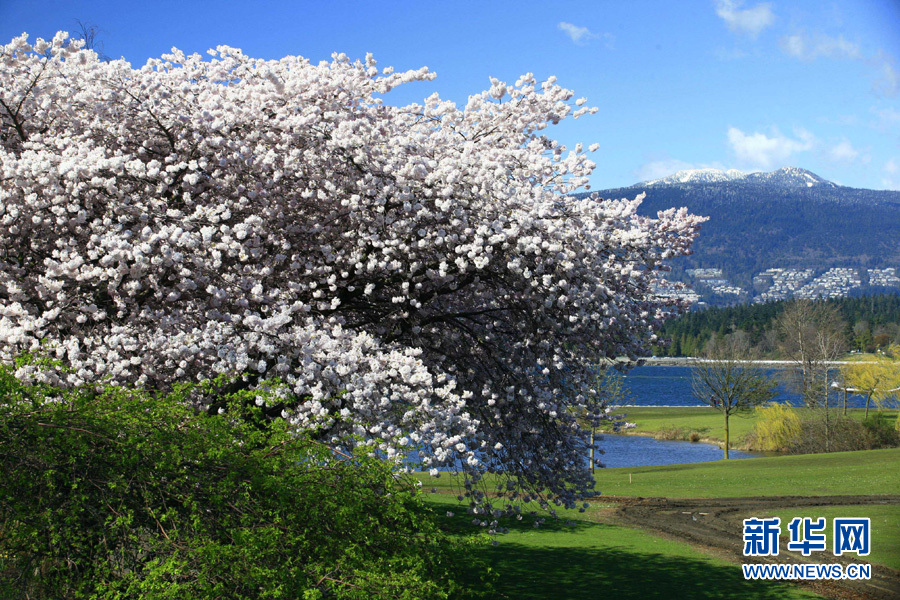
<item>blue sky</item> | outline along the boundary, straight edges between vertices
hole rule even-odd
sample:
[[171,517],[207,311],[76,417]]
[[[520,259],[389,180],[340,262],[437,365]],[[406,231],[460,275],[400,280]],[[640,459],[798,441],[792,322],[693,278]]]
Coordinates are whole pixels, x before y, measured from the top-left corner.
[[420,100],[435,91],[458,103],[489,86],[489,76],[512,82],[527,71],[543,79],[553,74],[600,113],[564,124],[548,132],[567,144],[600,142],[592,184],[595,189],[624,186],[686,168],[715,167],[755,171],[798,165],[846,186],[900,190],[900,0],[791,1],[687,0],[630,0],[481,2],[246,0],[241,2],[179,0],[58,1],[0,0],[0,40],[6,41],[23,32],[48,38],[58,30],[76,31],[76,19],[97,26],[106,55],[126,57],[136,67],[174,47],[198,53],[222,43],[241,48],[250,55],[271,59],[294,53],[318,61],[337,51],[361,58],[371,51],[382,66],[410,69],[427,66],[438,74],[436,81],[407,85],[386,97],[395,104]]

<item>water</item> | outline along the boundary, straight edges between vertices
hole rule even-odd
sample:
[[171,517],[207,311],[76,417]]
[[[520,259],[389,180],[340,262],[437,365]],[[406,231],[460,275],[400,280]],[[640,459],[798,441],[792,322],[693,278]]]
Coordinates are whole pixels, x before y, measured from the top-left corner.
[[[659,440],[644,436],[606,435],[596,445],[607,453],[597,457],[606,467],[632,467],[715,461],[724,458],[722,449],[712,444]],[[637,367],[629,371],[623,382],[623,387],[628,394],[626,404],[637,406],[707,406],[693,396],[690,367],[653,365]],[[799,407],[804,404],[800,395],[787,388],[783,381],[790,372],[790,367],[764,369],[765,374],[779,382],[774,400]],[[738,459],[764,456],[760,453],[750,453],[731,449],[729,456]],[[860,396],[848,396],[847,403],[849,407],[865,407],[865,398]],[[843,394],[835,393],[832,397],[833,407],[843,406]]]
[[[637,406],[706,406],[693,396],[691,380],[691,368],[680,366],[653,366],[638,366],[628,372],[622,383],[629,395],[625,403]],[[800,395],[788,389],[783,382],[777,388],[778,395],[773,400],[800,407],[804,404]],[[774,368],[764,369],[765,374],[781,383],[790,372],[789,368]],[[848,396],[847,402],[849,407],[865,407],[865,398],[857,395]],[[843,393],[836,392],[831,396],[832,407],[843,406]]]
[[[606,434],[597,442],[597,446],[606,452],[595,457],[608,468],[623,467],[652,466],[715,461],[723,458],[723,450],[716,445],[705,443],[696,443],[680,441],[657,440],[648,436]],[[729,453],[730,458],[738,459],[758,457],[763,454],[739,451],[732,449]]]
[[[654,466],[687,463],[716,461],[723,459],[723,450],[714,444],[659,440],[646,436],[605,434],[597,443],[597,447],[603,449],[606,454],[597,454],[596,459],[609,468],[623,467]],[[629,371],[622,383],[628,394],[627,404],[637,406],[707,406],[692,396],[691,367],[653,365],[637,367]],[[782,384],[777,387],[778,394],[773,400],[796,406],[803,406],[802,398]],[[766,374],[776,380],[783,380],[789,368],[764,368]],[[731,459],[740,459],[758,457],[766,454],[740,451],[732,449],[729,453]],[[848,396],[848,407],[863,407],[865,402],[861,396]],[[832,407],[842,406],[842,395],[834,394]]]

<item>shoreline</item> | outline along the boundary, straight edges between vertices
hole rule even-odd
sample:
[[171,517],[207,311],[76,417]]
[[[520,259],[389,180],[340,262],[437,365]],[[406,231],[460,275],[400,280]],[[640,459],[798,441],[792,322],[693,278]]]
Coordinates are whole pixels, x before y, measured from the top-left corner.
[[[648,357],[640,359],[641,364],[631,362],[631,366],[689,366],[695,363],[710,363],[727,362],[717,360],[692,357]],[[742,360],[734,362],[742,363],[775,366],[791,367],[797,365],[797,361],[783,360]],[[831,366],[837,366],[849,364],[853,364],[854,361],[839,360],[841,361],[826,361],[824,364]]]
[[[610,435],[637,436],[647,437],[661,441],[672,441],[690,443],[702,443],[717,446],[721,449],[724,447],[724,440],[710,437],[701,437],[695,442],[689,439],[675,439],[658,436],[658,432],[643,430],[627,429],[627,430],[608,432],[598,432],[599,436]],[[745,452],[763,453],[763,451],[753,448],[743,443],[739,446],[733,442],[730,446],[730,450],[737,450]]]

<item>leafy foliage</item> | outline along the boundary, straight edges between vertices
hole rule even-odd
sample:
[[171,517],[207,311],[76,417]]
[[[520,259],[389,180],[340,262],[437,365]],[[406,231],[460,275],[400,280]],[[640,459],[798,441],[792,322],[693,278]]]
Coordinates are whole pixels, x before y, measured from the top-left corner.
[[239,395],[230,399],[222,414],[195,412],[184,398],[195,389],[184,387],[170,395],[157,397],[134,389],[89,386],[67,390],[21,384],[6,367],[0,370],[0,597],[125,599],[294,598],[444,598],[465,592],[454,579],[454,554],[464,549],[440,533],[423,509],[415,484],[396,476],[388,464],[371,456],[338,454],[309,436],[292,433],[284,420],[267,421],[260,407],[249,408]]
[[866,399],[866,415],[868,415],[869,402],[873,401],[880,409],[893,399],[900,399],[900,345],[892,344],[885,353],[865,358],[842,366],[841,373],[843,380],[843,385],[847,387],[849,392],[864,395]]
[[794,442],[800,436],[801,428],[801,422],[800,417],[796,410],[785,404],[779,403],[772,403],[765,406],[756,408],[757,417],[753,432],[750,434],[753,438],[752,446],[763,451],[787,451]]
[[819,410],[806,410],[800,411],[783,404],[773,403],[757,409],[757,417],[754,428],[749,437],[752,447],[760,450],[804,454],[866,450],[900,446],[900,433],[892,427],[890,420],[881,416],[864,421],[833,413],[828,415]]

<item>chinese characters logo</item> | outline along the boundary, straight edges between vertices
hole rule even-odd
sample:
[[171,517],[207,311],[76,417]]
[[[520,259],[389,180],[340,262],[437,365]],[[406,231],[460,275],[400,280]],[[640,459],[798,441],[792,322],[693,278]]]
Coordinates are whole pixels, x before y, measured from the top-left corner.
[[[854,553],[858,556],[866,556],[870,553],[871,541],[870,518],[834,518],[831,543],[833,555],[840,556],[845,553]],[[752,518],[743,520],[743,555],[748,556],[778,556],[781,519],[777,517],[769,518]],[[789,540],[787,546],[787,550],[800,552],[805,556],[810,556],[812,552],[823,551],[827,549],[826,531],[827,525],[825,518],[795,517],[788,525]]]

